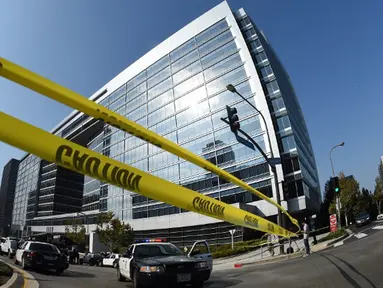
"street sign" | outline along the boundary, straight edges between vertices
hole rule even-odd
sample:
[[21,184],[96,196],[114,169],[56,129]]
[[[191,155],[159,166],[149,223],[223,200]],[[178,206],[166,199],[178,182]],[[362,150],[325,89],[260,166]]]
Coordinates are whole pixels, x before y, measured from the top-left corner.
[[237,134],[236,135],[236,140],[240,143],[255,151],[256,150],[253,144],[247,140],[243,138]]
[[336,214],[331,214],[329,218],[330,218],[330,231],[333,232],[337,231],[337,219]]
[[229,230],[229,232],[232,236],[234,234],[236,230],[234,228],[233,230]]

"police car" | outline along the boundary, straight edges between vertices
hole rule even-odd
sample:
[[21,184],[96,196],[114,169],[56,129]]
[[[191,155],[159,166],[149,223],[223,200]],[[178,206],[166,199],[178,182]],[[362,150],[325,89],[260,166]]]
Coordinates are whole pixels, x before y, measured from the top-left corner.
[[134,288],[143,287],[169,287],[176,284],[190,284],[194,287],[202,287],[204,282],[210,278],[213,264],[212,257],[209,247],[206,241],[196,241],[186,256],[179,248],[163,239],[147,239],[137,241],[127,249],[126,253],[120,257],[117,269],[117,278],[120,282],[126,279],[132,281]]

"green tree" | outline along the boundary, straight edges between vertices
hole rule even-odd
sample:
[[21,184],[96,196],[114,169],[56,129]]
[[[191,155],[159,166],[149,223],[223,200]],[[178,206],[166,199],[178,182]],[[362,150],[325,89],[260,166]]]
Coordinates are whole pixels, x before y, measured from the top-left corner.
[[371,210],[372,198],[368,189],[362,188],[361,193],[358,194],[357,197],[355,205],[353,208],[353,214],[356,215],[364,211],[367,211],[371,213]]
[[[377,176],[375,180],[375,187],[374,191],[373,200],[377,207],[378,213],[379,214],[383,213],[382,212],[383,193],[382,177],[381,179],[380,176]],[[380,168],[382,165],[381,163]]]
[[321,227],[324,227],[329,225],[329,214],[334,214],[336,210],[335,209],[335,200],[334,202],[335,197],[335,193],[330,188],[330,180],[327,180],[325,184],[323,196],[323,202],[321,203],[319,217],[319,222]]
[[125,224],[118,219],[113,217],[115,216],[111,211],[106,213],[101,213],[98,218],[96,232],[99,236],[100,242],[107,246],[109,250],[115,253],[120,253],[133,242],[133,230],[129,224]]
[[72,240],[73,241],[78,244],[85,244],[86,240],[86,229],[82,224],[79,219],[74,219],[72,220],[68,220],[66,223],[65,232],[65,236]]
[[353,215],[354,211],[354,207],[356,204],[358,200],[358,196],[360,192],[359,189],[359,183],[355,180],[356,179],[352,176],[345,177],[344,173],[342,171],[339,175],[339,183],[341,191],[340,192],[341,211],[345,214],[346,225],[348,225],[348,219],[351,219]]
[[334,199],[330,204],[328,209],[328,213],[331,214],[336,214],[336,202]]

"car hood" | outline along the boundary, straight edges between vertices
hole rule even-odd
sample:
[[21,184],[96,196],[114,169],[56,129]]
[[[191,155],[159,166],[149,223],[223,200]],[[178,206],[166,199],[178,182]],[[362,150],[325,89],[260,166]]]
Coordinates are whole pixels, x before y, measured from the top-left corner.
[[161,265],[161,264],[165,265],[183,263],[195,263],[199,261],[194,258],[193,258],[185,256],[157,256],[159,257],[144,258],[139,260],[139,262],[141,262],[147,265]]

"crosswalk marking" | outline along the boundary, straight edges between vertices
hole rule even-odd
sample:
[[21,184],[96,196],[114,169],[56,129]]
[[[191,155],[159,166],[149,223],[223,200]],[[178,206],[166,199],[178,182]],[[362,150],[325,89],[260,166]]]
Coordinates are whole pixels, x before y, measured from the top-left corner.
[[334,247],[337,247],[343,245],[344,243],[345,242],[341,241],[336,243],[332,246]]
[[382,230],[383,228],[383,226],[380,225],[379,227],[379,225],[372,228],[373,229]]
[[359,239],[363,238],[369,235],[366,235],[368,234],[362,233],[361,232],[354,235],[354,236],[358,238]]

